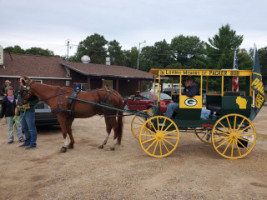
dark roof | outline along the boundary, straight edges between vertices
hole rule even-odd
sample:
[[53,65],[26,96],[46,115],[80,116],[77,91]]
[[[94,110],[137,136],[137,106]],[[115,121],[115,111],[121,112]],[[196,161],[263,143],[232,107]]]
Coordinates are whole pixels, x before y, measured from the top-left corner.
[[42,56],[23,54],[16,54],[12,53],[10,54],[5,52],[4,55],[4,65],[0,67],[0,76],[18,76],[25,75],[31,77],[40,77],[45,78],[43,77],[52,78],[67,78],[66,73],[67,75],[66,70],[59,64],[63,61],[60,57],[46,56]]
[[82,63],[70,62],[68,63],[60,63],[64,66],[83,75],[88,76],[94,76],[109,77],[113,77],[129,79],[133,78],[144,79],[149,79],[149,80],[153,79],[153,74],[128,67],[123,66],[109,65],[100,64],[86,63]]

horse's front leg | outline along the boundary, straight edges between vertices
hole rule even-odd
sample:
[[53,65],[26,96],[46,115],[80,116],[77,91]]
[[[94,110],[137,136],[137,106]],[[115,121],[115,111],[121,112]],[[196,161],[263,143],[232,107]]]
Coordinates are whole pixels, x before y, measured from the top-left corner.
[[63,153],[65,153],[67,150],[67,146],[69,145],[69,141],[67,135],[67,127],[66,123],[67,124],[65,119],[63,118],[65,117],[59,116],[58,115],[58,119],[61,129],[64,140],[64,145],[62,146],[60,151]]
[[112,147],[111,145],[110,150],[113,150],[111,151],[115,150],[115,147],[118,143],[118,127],[117,122],[115,116],[114,118],[110,118],[110,123],[113,129],[114,133],[114,137]]
[[64,144],[61,148],[61,152],[64,153],[67,151],[67,148],[69,144],[69,140],[68,139],[66,131],[64,134],[63,132]]

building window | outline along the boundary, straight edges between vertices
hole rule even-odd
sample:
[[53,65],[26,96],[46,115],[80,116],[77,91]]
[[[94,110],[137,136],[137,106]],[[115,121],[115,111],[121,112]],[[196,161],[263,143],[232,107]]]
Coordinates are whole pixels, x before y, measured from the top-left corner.
[[42,85],[43,81],[44,80],[39,80],[35,79],[37,80],[32,80],[37,83],[41,83]]
[[102,79],[102,87],[105,87],[107,85],[109,89],[113,89],[113,80],[107,80],[103,79],[105,80]]

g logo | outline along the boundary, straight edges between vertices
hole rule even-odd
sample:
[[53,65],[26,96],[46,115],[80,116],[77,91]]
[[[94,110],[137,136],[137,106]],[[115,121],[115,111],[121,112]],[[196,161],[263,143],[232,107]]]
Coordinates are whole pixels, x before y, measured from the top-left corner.
[[185,105],[192,107],[196,105],[197,104],[197,100],[192,98],[189,98],[185,100]]

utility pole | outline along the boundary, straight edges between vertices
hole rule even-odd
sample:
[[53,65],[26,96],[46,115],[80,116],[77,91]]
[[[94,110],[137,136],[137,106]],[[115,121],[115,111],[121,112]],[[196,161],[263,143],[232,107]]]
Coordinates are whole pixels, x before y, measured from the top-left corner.
[[71,48],[70,44],[70,40],[68,39],[66,40],[67,52],[66,61],[69,62],[69,49]]
[[139,42],[138,56],[137,61],[137,68],[139,71],[139,64],[140,52],[140,48],[141,44],[143,44],[147,41],[144,40],[143,42]]

